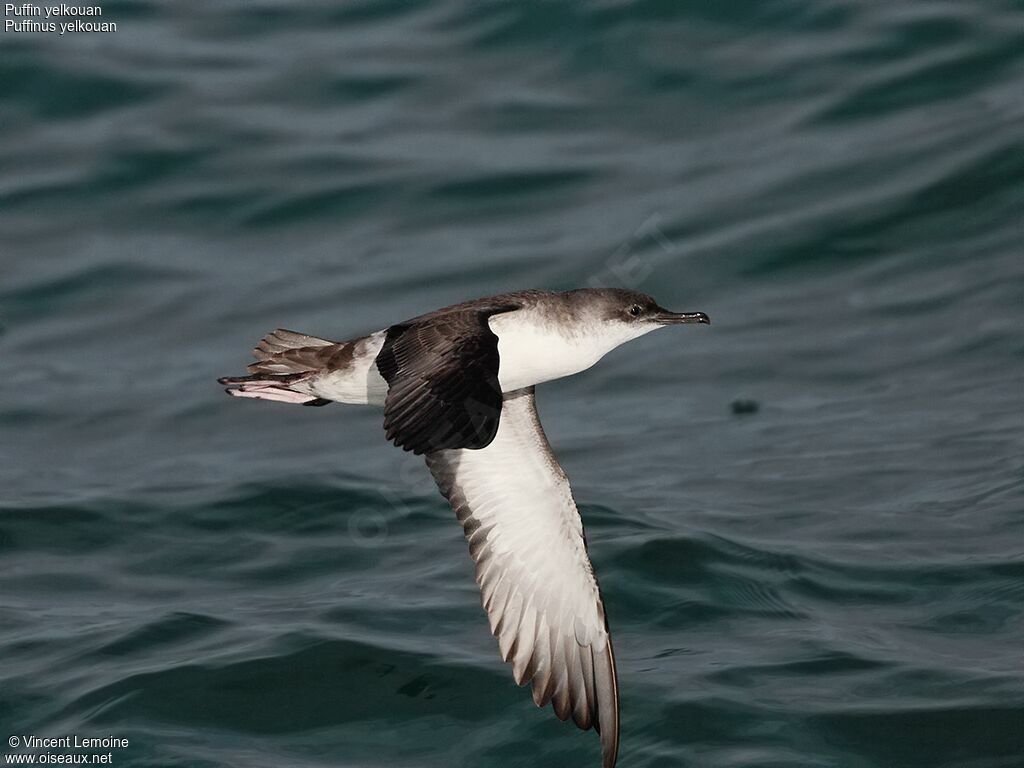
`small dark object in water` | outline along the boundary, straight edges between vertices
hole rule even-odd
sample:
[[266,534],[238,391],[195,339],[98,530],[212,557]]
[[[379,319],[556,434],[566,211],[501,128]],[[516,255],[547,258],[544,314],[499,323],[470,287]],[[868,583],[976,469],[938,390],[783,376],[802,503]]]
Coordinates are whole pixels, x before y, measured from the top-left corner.
[[738,399],[731,402],[731,410],[734,415],[745,415],[757,413],[760,407],[758,401],[751,399]]

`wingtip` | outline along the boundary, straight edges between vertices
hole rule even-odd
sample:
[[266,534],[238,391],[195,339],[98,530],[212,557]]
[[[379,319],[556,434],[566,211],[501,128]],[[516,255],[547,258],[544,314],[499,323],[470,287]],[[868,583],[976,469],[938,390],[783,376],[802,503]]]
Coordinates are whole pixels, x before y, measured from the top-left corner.
[[617,671],[610,634],[606,639],[605,651],[607,664],[602,666],[604,680],[599,689],[599,706],[597,726],[601,741],[603,760],[603,768],[614,768],[617,761],[619,748],[620,720]]
[[617,762],[618,752],[618,737],[616,732],[615,738],[606,744],[603,736],[601,737],[602,745],[602,768],[615,768]]

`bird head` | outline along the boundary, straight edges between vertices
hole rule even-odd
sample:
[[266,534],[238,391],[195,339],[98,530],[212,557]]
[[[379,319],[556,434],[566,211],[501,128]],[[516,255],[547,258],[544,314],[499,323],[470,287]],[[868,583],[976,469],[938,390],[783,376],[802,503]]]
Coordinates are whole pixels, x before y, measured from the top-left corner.
[[580,319],[594,330],[600,329],[601,336],[607,336],[616,346],[666,326],[690,324],[710,324],[710,318],[703,312],[672,312],[662,307],[649,295],[632,290],[603,288],[589,288],[566,292],[565,297],[580,308]]

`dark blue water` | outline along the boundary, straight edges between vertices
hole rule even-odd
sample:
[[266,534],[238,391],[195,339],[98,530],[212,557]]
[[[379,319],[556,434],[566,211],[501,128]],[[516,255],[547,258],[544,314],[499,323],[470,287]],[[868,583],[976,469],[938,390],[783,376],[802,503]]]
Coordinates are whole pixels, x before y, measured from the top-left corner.
[[114,766],[598,766],[598,739],[557,721],[514,685],[485,623],[461,532],[420,461],[385,443],[379,414],[353,407],[307,408],[226,399],[214,378],[240,372],[253,342],[278,325],[343,339],[461,299],[528,287],[624,286],[650,292],[668,307],[709,312],[713,326],[662,331],[619,349],[592,371],[539,389],[541,414],[581,505],[619,656],[623,767],[1019,768],[1024,761],[1024,9],[1019,2],[476,2],[267,2],[103,4],[116,34],[0,34],[0,734],[128,738]]

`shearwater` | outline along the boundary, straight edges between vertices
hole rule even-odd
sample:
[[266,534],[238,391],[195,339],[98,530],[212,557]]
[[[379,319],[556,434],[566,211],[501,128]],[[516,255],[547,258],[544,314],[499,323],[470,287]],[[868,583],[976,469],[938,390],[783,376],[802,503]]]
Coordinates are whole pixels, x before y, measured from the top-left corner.
[[315,406],[336,402],[382,406],[385,435],[399,447],[422,456],[464,529],[490,627],[518,685],[531,681],[534,702],[542,707],[551,702],[558,717],[600,734],[604,768],[616,764],[619,740],[617,673],[604,608],[589,558],[581,520],[567,478],[551,450],[535,409],[534,385],[581,372],[624,343],[663,326],[711,322],[702,312],[674,313],[664,309],[646,294],[619,289],[588,288],[559,292],[528,290],[473,300],[422,315],[359,338],[337,342],[279,328],[257,344],[249,376],[220,378],[230,395]]

